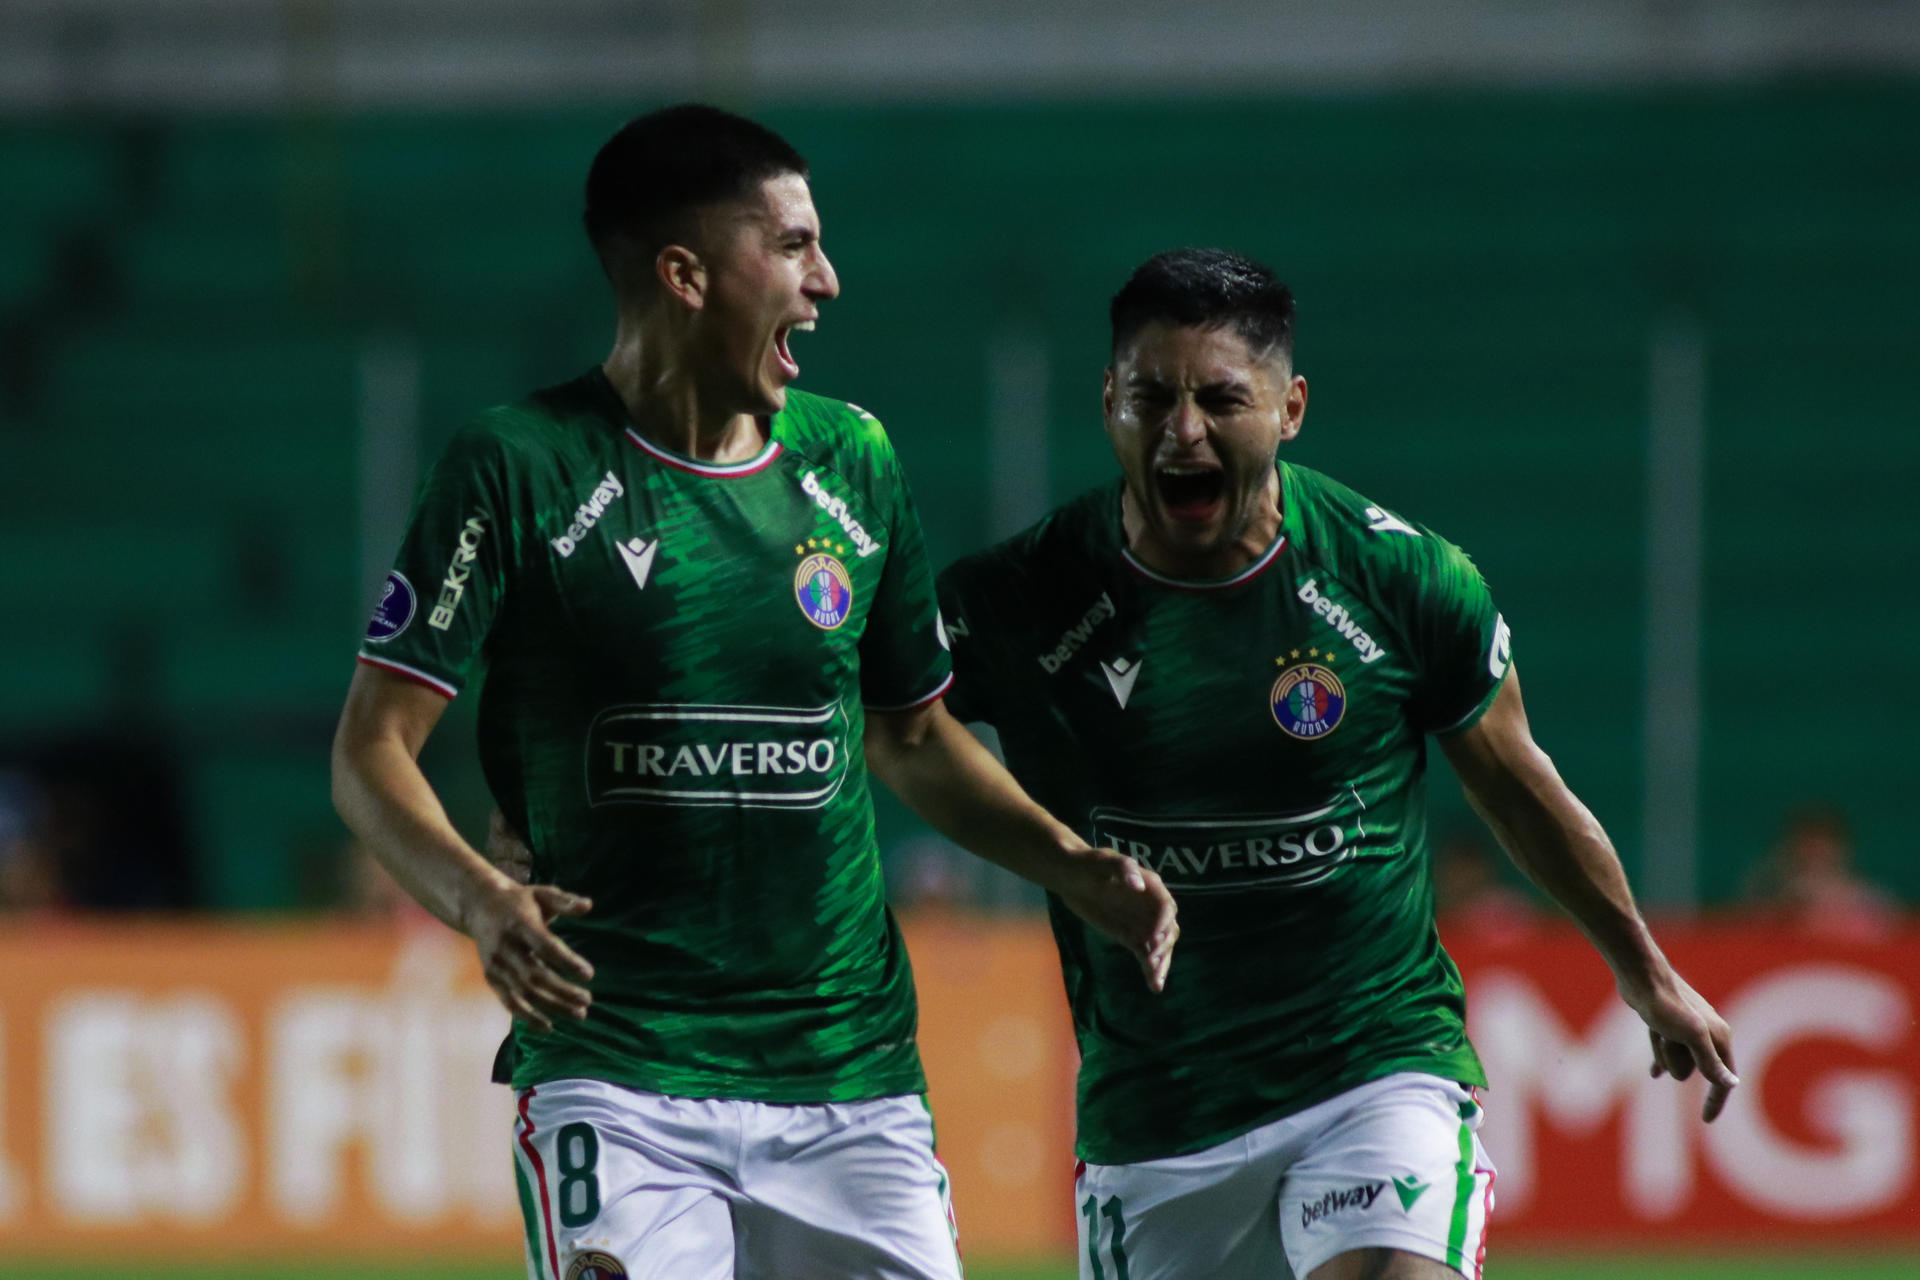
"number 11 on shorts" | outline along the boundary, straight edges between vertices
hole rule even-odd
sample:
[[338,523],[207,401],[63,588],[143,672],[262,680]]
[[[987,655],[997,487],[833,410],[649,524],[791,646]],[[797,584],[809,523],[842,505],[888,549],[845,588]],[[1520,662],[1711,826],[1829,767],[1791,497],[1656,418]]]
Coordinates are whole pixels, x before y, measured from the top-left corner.
[[1125,1233],[1122,1200],[1116,1196],[1107,1198],[1101,1205],[1095,1196],[1089,1195],[1082,1206],[1082,1212],[1087,1221],[1088,1258],[1094,1280],[1108,1280],[1100,1258],[1100,1218],[1105,1217],[1109,1224],[1107,1252],[1113,1269],[1113,1280],[1131,1280],[1124,1243]]

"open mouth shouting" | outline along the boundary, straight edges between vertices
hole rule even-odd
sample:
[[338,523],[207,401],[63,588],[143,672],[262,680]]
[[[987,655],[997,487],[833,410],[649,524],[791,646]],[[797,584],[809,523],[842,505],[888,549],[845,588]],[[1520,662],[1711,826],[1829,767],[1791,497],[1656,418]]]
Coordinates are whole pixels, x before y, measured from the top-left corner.
[[797,378],[800,372],[800,366],[793,356],[789,344],[789,336],[794,331],[813,331],[817,322],[811,318],[777,328],[774,335],[774,352],[785,379],[791,381]]
[[1155,489],[1163,509],[1172,520],[1184,524],[1205,524],[1215,520],[1224,506],[1226,482],[1225,471],[1216,465],[1203,462],[1160,463],[1154,470]]

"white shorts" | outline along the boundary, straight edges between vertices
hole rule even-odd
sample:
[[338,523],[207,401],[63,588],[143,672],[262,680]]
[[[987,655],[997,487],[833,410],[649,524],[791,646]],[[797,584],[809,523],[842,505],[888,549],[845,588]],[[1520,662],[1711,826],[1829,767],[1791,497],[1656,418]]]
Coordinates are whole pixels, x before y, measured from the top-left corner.
[[845,1104],[779,1105],[740,1100],[676,1098],[586,1080],[561,1080],[520,1091],[514,1146],[521,1204],[526,1218],[529,1280],[961,1280],[947,1174],[934,1155],[932,1120],[922,1097],[914,1095]]
[[1126,1165],[1085,1165],[1076,1182],[1080,1280],[1283,1280],[1290,1274],[1300,1280],[1340,1253],[1367,1248],[1396,1249],[1438,1260],[1472,1280],[1479,1280],[1495,1172],[1476,1136],[1483,1112],[1467,1088],[1427,1074],[1399,1073],[1359,1086],[1325,1102],[1200,1152]]

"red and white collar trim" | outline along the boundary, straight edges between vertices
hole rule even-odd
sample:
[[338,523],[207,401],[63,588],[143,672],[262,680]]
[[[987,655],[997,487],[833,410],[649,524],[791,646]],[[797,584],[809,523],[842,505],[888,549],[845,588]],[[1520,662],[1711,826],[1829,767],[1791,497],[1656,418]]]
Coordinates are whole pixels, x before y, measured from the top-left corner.
[[752,459],[743,462],[727,464],[702,463],[668,451],[647,440],[634,428],[630,426],[625,429],[626,436],[635,446],[664,464],[679,470],[710,477],[731,478],[753,474],[768,467],[784,450],[779,441],[770,438],[762,452]]
[[1128,546],[1121,546],[1121,557],[1135,572],[1160,585],[1187,591],[1214,591],[1238,586],[1256,577],[1272,564],[1288,543],[1287,535],[1283,532],[1256,561],[1230,577],[1213,580],[1191,580],[1172,577],[1152,569],[1136,557]]

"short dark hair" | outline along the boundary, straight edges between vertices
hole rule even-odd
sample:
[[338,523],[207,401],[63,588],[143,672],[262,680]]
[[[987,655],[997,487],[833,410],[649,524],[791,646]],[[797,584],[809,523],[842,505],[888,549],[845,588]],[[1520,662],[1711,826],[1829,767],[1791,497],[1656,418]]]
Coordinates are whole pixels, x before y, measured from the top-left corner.
[[1255,353],[1265,355],[1277,349],[1290,361],[1294,350],[1295,304],[1291,290],[1266,265],[1230,251],[1207,248],[1183,248],[1157,254],[1137,267],[1110,303],[1113,355],[1150,323],[1234,329]]
[[807,162],[783,137],[756,122],[709,105],[688,102],[633,118],[599,149],[586,180],[583,222],[588,238],[611,277],[613,252],[623,241],[651,253],[688,231],[687,218],[697,208],[743,198],[767,179],[787,173],[808,176]]

